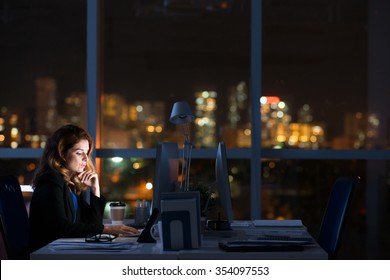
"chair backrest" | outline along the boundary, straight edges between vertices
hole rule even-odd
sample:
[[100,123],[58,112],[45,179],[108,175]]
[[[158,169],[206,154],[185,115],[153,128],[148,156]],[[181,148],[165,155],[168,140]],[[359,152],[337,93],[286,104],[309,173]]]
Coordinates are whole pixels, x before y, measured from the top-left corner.
[[0,176],[0,220],[3,233],[3,239],[5,246],[8,259],[29,259],[29,228],[28,215],[20,186],[17,180],[14,176]]
[[6,247],[4,237],[4,232],[3,230],[1,220],[0,222],[0,260],[7,260],[8,258],[7,250]]
[[317,241],[322,248],[327,251],[329,259],[334,259],[338,250],[341,236],[344,226],[347,212],[350,204],[353,191],[360,178],[340,177],[335,182],[332,189],[323,218],[319,235]]

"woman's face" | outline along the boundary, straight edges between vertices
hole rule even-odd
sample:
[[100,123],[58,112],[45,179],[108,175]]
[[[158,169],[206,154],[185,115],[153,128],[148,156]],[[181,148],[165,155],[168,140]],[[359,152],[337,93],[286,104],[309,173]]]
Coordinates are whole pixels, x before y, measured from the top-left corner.
[[85,168],[87,164],[88,158],[89,144],[88,140],[80,140],[79,142],[75,144],[72,148],[67,151],[66,158],[66,167],[72,172],[80,173],[80,172],[84,171]]

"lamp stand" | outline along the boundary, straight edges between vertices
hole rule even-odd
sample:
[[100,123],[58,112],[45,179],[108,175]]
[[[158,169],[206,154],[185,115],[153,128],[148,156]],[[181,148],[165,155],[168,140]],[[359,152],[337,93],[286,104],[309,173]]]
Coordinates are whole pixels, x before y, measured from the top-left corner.
[[183,148],[182,169],[181,173],[182,177],[180,188],[181,191],[189,191],[189,181],[190,171],[191,157],[193,145],[190,138],[190,126],[187,122],[187,124],[183,124],[184,139]]

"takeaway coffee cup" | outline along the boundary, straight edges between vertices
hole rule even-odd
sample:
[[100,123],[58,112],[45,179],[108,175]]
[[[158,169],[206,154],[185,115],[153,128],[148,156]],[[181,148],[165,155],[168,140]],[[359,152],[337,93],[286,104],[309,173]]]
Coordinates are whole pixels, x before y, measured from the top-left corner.
[[111,203],[110,204],[110,212],[111,216],[112,224],[116,225],[123,224],[125,213],[125,208],[126,204],[122,202],[113,202]]

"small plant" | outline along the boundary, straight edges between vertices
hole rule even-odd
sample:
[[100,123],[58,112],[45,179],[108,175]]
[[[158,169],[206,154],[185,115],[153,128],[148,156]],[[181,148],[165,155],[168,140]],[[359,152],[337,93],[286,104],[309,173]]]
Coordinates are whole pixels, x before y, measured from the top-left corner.
[[190,190],[195,191],[199,191],[200,195],[200,200],[201,214],[202,216],[206,216],[209,211],[215,207],[215,200],[213,196],[212,186],[203,182],[198,182],[190,184]]

